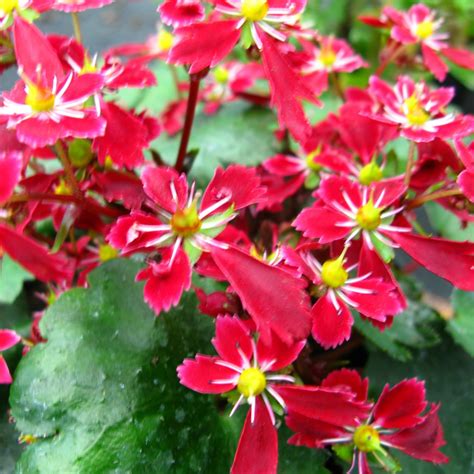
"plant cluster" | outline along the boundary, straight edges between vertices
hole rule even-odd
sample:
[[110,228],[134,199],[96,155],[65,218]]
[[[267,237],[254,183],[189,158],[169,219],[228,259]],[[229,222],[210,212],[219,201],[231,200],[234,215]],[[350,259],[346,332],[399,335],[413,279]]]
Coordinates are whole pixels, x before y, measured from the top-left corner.
[[[403,12],[386,6],[378,16],[362,16],[359,20],[384,32],[379,64],[368,64],[345,40],[318,33],[304,15],[306,0],[165,0],[158,9],[161,22],[158,33],[144,43],[119,45],[98,56],[87,50],[82,41],[78,12],[111,4],[114,0],[0,0],[0,68],[17,67],[19,81],[0,97],[0,252],[5,270],[11,264],[38,279],[43,309],[36,313],[26,336],[10,328],[0,330],[0,352],[24,343],[20,373],[53,344],[55,325],[62,326],[61,315],[43,319],[45,307],[59,308],[84,294],[99,266],[120,256],[139,263],[134,280],[143,282],[143,299],[159,320],[167,312],[179,319],[179,309],[196,303],[187,296],[194,292],[199,302],[200,320],[212,321],[214,354],[189,354],[176,369],[180,383],[192,391],[217,396],[213,410],[233,414],[246,413],[230,471],[235,474],[277,473],[279,443],[331,452],[349,469],[368,474],[379,466],[393,473],[401,468],[392,453],[399,451],[432,464],[449,462],[440,450],[445,443],[438,413],[441,405],[427,402],[424,381],[411,377],[386,386],[375,400],[368,395],[369,380],[347,365],[345,348],[362,337],[355,330],[384,334],[411,309],[405,281],[409,269],[394,258],[398,248],[419,265],[464,291],[474,291],[474,243],[434,236],[425,226],[421,211],[435,203],[464,225],[473,221],[474,191],[474,118],[451,107],[455,88],[434,86],[429,75],[443,82],[450,62],[473,71],[474,54],[452,46],[440,15],[420,3]],[[274,142],[272,152],[264,151],[252,165],[216,131],[205,138],[216,156],[232,156],[226,166],[207,164],[198,138],[191,147],[196,124],[242,103],[270,119],[274,129],[256,138]],[[164,107],[159,114],[127,106],[123,89],[152,90],[165,74],[170,80]],[[33,22],[47,10],[71,13],[75,36],[45,35]],[[22,440],[38,446],[57,435],[51,425],[46,432],[23,434]],[[350,86],[343,79],[364,68],[374,70],[363,87]],[[320,371],[308,353],[330,354],[336,348],[334,359]],[[329,96],[337,99],[339,106],[319,120],[314,118]],[[13,383],[6,361],[0,356],[0,384]],[[176,154],[163,153],[160,144],[174,140]],[[292,431],[290,439],[278,440],[278,430]],[[198,158],[207,172],[196,172]],[[13,406],[12,416],[20,418],[20,408]],[[406,72],[392,76],[393,65]],[[75,334],[77,345],[87,335]],[[166,351],[182,350],[170,344]],[[257,126],[244,121],[242,128]]]

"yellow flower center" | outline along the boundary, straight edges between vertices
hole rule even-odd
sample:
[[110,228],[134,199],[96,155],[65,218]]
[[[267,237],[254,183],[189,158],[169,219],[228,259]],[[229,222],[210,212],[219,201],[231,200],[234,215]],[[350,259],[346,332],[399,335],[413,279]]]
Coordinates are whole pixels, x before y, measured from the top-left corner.
[[256,368],[248,368],[243,371],[240,376],[238,382],[237,388],[239,392],[247,398],[260,395],[264,390],[266,386],[266,379],[264,373],[260,369]]
[[54,194],[58,195],[62,195],[66,196],[74,194],[71,188],[64,179],[60,179],[59,183],[56,186],[54,190]]
[[321,277],[325,285],[331,288],[338,288],[344,285],[349,277],[348,272],[344,268],[343,261],[345,251],[338,258],[329,260],[324,263],[322,267]]
[[171,225],[173,232],[177,235],[181,237],[188,237],[194,234],[200,230],[202,223],[199,217],[197,210],[196,204],[194,203],[187,208],[178,210],[174,213],[171,219]]
[[379,433],[376,429],[369,425],[360,425],[356,430],[354,434],[353,439],[354,443],[359,450],[363,452],[371,452],[379,450],[381,448],[380,441]]
[[420,126],[424,124],[431,118],[429,114],[422,107],[418,98],[415,94],[414,94],[403,102],[407,110],[406,113],[406,117],[410,124]]
[[226,84],[229,78],[229,71],[223,67],[222,66],[218,66],[214,71],[214,77],[217,82],[221,84]]
[[376,229],[380,225],[381,221],[381,215],[382,209],[375,207],[371,198],[368,203],[358,209],[356,216],[356,220],[360,227],[366,230],[372,231]]
[[97,67],[91,62],[87,56],[86,55],[84,62],[84,64],[80,72],[80,74],[96,73],[97,71]]
[[309,153],[306,157],[306,166],[311,170],[315,172],[319,172],[321,170],[322,166],[322,165],[316,162],[315,159],[320,153],[321,151],[321,146],[318,146],[315,150]]
[[10,14],[16,9],[19,7],[18,0],[0,0],[0,11],[1,11],[6,15]]
[[374,182],[380,181],[383,177],[383,173],[381,169],[374,160],[362,168],[359,173],[359,182],[363,185],[368,186]]
[[423,40],[428,38],[433,34],[434,30],[434,26],[433,22],[429,20],[425,20],[417,25],[415,31],[416,36]]
[[46,112],[52,110],[54,106],[55,102],[55,97],[50,90],[43,88],[37,86],[33,84],[27,84],[27,93],[25,103],[31,107],[34,112]]
[[319,61],[325,66],[329,68],[330,67],[334,64],[337,58],[337,57],[334,51],[330,48],[325,48],[321,50],[319,57]]
[[118,257],[118,250],[107,244],[103,244],[99,245],[99,259],[101,263],[106,262],[110,260],[112,260]]
[[174,39],[173,35],[169,32],[165,30],[162,30],[158,33],[157,38],[157,44],[159,51],[166,51],[170,50],[173,44]]
[[243,17],[250,21],[259,21],[265,18],[269,9],[269,4],[268,6],[267,0],[243,0],[241,7],[241,13]]

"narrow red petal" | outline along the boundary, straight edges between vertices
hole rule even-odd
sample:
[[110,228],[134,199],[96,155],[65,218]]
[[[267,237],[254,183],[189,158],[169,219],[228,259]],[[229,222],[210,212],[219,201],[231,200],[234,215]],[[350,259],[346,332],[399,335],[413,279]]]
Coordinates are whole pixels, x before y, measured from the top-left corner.
[[231,474],[272,474],[277,472],[278,456],[278,441],[277,430],[273,425],[267,409],[260,397],[257,397],[256,402],[255,419],[253,423],[251,421],[251,410],[248,411],[231,470]]

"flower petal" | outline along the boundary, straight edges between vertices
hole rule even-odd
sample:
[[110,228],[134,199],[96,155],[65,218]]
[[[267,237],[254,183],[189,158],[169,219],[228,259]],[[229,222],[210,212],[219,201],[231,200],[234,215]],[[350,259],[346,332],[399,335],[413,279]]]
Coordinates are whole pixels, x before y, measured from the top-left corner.
[[[142,180],[146,194],[161,208],[173,214],[178,208],[183,209],[186,205],[188,197],[188,187],[186,177],[184,174],[179,175],[173,168],[160,167],[149,165],[143,171],[142,176]],[[177,200],[173,197],[172,187],[175,188]]]
[[405,380],[390,388],[388,383],[384,388],[375,406],[374,413],[374,423],[388,429],[395,428],[404,428],[413,426],[419,423],[422,419],[420,415],[426,407],[427,403],[425,399],[425,389],[424,382],[414,379]]
[[335,307],[328,294],[326,294],[318,300],[312,309],[311,314],[313,319],[312,334],[313,338],[326,349],[338,346],[350,338],[353,322],[353,318],[345,303],[338,299],[339,306],[339,310]]
[[252,338],[249,330],[244,325],[238,317],[218,317],[216,321],[216,336],[212,339],[212,343],[220,357],[224,360],[240,367],[244,367],[244,362],[241,353],[245,356],[248,361],[252,360],[253,349],[252,344]]
[[283,270],[266,264],[233,247],[224,250],[213,246],[211,253],[216,264],[228,280],[241,299],[243,304],[253,319],[262,338],[270,341],[272,329],[286,344],[304,339],[308,336],[310,326],[309,299],[303,289],[304,283]]
[[0,352],[8,349],[12,347],[16,344],[21,340],[21,336],[18,335],[15,331],[11,330],[4,329],[0,329]]
[[180,249],[171,265],[169,261],[171,250],[166,248],[162,253],[164,257],[162,263],[150,263],[148,267],[137,274],[136,280],[147,280],[145,285],[144,292],[145,301],[149,304],[152,309],[158,314],[162,311],[168,311],[172,306],[176,306],[180,301],[182,293],[190,288],[191,282],[191,266],[188,258],[185,252]]
[[273,425],[266,406],[259,396],[256,398],[255,419],[253,423],[251,421],[251,410],[248,411],[231,470],[231,474],[272,474],[277,472],[278,456],[278,441],[277,430]]
[[438,414],[439,405],[433,404],[429,412],[422,422],[410,428],[400,430],[390,435],[383,435],[380,441],[389,443],[392,446],[415,458],[434,463],[447,463],[449,458],[439,451],[439,448],[446,444],[443,435],[442,427],[439,421]]
[[197,355],[195,359],[185,359],[182,364],[177,369],[178,376],[181,384],[191,389],[200,393],[211,394],[215,394],[227,392],[235,388],[236,383],[212,383],[213,381],[226,380],[230,380],[239,376],[235,371],[217,364],[221,359],[214,357],[202,355]]

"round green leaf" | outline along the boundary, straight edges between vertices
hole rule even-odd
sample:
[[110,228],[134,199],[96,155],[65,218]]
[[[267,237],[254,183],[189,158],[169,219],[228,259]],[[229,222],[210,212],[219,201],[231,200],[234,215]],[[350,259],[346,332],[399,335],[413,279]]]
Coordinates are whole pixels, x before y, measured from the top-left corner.
[[34,435],[39,440],[27,448],[17,464],[17,473],[74,473],[131,472],[162,473],[227,472],[236,446],[227,419],[220,416],[211,398],[191,391],[180,385],[176,373],[176,368],[186,356],[194,356],[195,352],[208,352],[214,325],[209,319],[197,313],[195,296],[191,293],[184,295],[178,307],[156,318],[143,301],[143,286],[133,281],[140,266],[136,261],[114,260],[96,269],[90,276],[90,288],[72,290],[62,295],[41,320],[41,330],[48,342],[32,349],[20,363],[10,395],[10,403],[17,427],[22,433]]

